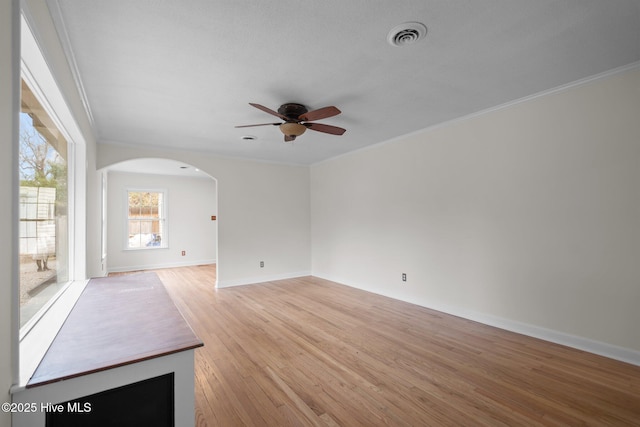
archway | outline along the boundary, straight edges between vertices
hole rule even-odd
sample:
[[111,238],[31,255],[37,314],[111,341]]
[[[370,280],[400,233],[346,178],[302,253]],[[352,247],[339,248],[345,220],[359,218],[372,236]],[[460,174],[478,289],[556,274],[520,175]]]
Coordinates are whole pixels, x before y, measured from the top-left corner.
[[[216,178],[190,164],[170,159],[152,158],[142,158],[124,161],[102,168],[101,251],[103,267],[106,274],[112,273],[174,267],[213,264],[218,265],[218,229],[217,225],[218,191]],[[139,210],[141,218],[131,214],[130,196],[136,194],[156,195],[156,209],[147,205]],[[144,212],[153,212],[153,220],[144,217]],[[152,222],[156,228],[145,229]]]

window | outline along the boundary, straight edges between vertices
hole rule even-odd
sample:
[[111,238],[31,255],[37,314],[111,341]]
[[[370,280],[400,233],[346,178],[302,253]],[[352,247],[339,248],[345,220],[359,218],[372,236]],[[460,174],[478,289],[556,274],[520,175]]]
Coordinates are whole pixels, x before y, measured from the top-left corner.
[[[67,97],[62,94],[33,34],[26,14],[21,14],[20,41],[21,102],[16,112],[19,116],[18,165],[20,182],[16,183],[15,200],[20,216],[17,228],[18,241],[14,248],[20,260],[20,273],[13,293],[19,297],[19,330],[14,333],[17,368],[17,386],[24,386],[32,375],[86,284],[87,227],[85,197],[92,197],[87,190],[87,145],[77,119],[69,108]],[[87,120],[79,120],[87,125]]]
[[166,201],[166,191],[127,190],[127,228],[128,232],[127,241],[127,249],[167,248]]
[[19,146],[19,171],[20,177],[19,200],[20,313],[20,323],[21,327],[34,317],[69,281],[69,218],[68,163],[70,146],[51,116],[43,107],[28,84],[22,79]]

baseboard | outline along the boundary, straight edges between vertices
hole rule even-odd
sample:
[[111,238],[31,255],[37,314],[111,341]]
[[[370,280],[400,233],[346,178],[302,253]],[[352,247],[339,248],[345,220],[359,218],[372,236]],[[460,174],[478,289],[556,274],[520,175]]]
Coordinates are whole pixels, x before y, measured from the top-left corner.
[[235,280],[224,280],[222,281],[218,280],[216,286],[217,288],[221,288],[237,286],[247,285],[266,282],[280,280],[288,279],[307,276],[311,275],[311,271],[305,271],[301,272],[294,272],[286,273],[264,276],[260,276],[248,278],[239,279]]
[[203,265],[216,264],[216,259],[203,259],[205,260],[188,261],[165,263],[151,264],[137,265],[133,265],[114,267],[108,267],[108,273],[136,271],[143,270],[148,270],[168,268],[184,267],[193,266]]
[[436,305],[432,307],[426,307],[442,312],[471,320],[491,326],[551,342],[632,364],[640,366],[640,352],[630,349],[554,330],[512,320],[485,314],[457,308]]
[[[387,297],[401,300],[424,307],[491,326],[528,336],[540,339],[602,356],[639,366],[640,366],[640,351],[626,348],[554,330],[474,311],[442,304],[426,304],[399,298],[395,296],[386,294],[379,294]],[[319,275],[313,276],[370,292],[367,288],[335,278]]]

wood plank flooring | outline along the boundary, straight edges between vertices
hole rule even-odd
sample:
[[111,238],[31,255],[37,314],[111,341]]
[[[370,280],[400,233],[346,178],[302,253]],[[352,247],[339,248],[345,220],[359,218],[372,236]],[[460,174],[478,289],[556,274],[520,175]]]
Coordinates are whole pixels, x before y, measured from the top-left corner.
[[640,367],[620,362],[487,326],[417,306],[354,289],[321,279],[310,277],[214,290],[215,265],[156,270],[179,308],[205,346],[196,350],[196,426],[517,426],[640,425]]

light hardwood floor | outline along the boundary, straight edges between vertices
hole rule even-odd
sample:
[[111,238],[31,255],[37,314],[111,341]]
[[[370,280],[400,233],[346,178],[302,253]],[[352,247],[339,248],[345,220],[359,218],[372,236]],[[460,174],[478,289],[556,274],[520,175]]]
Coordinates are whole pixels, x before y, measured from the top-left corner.
[[321,279],[310,277],[214,290],[215,266],[202,266],[156,270],[181,311],[206,346],[196,350],[196,426],[442,426],[515,426],[640,425],[640,367],[620,362],[487,326],[417,306],[354,289]]

